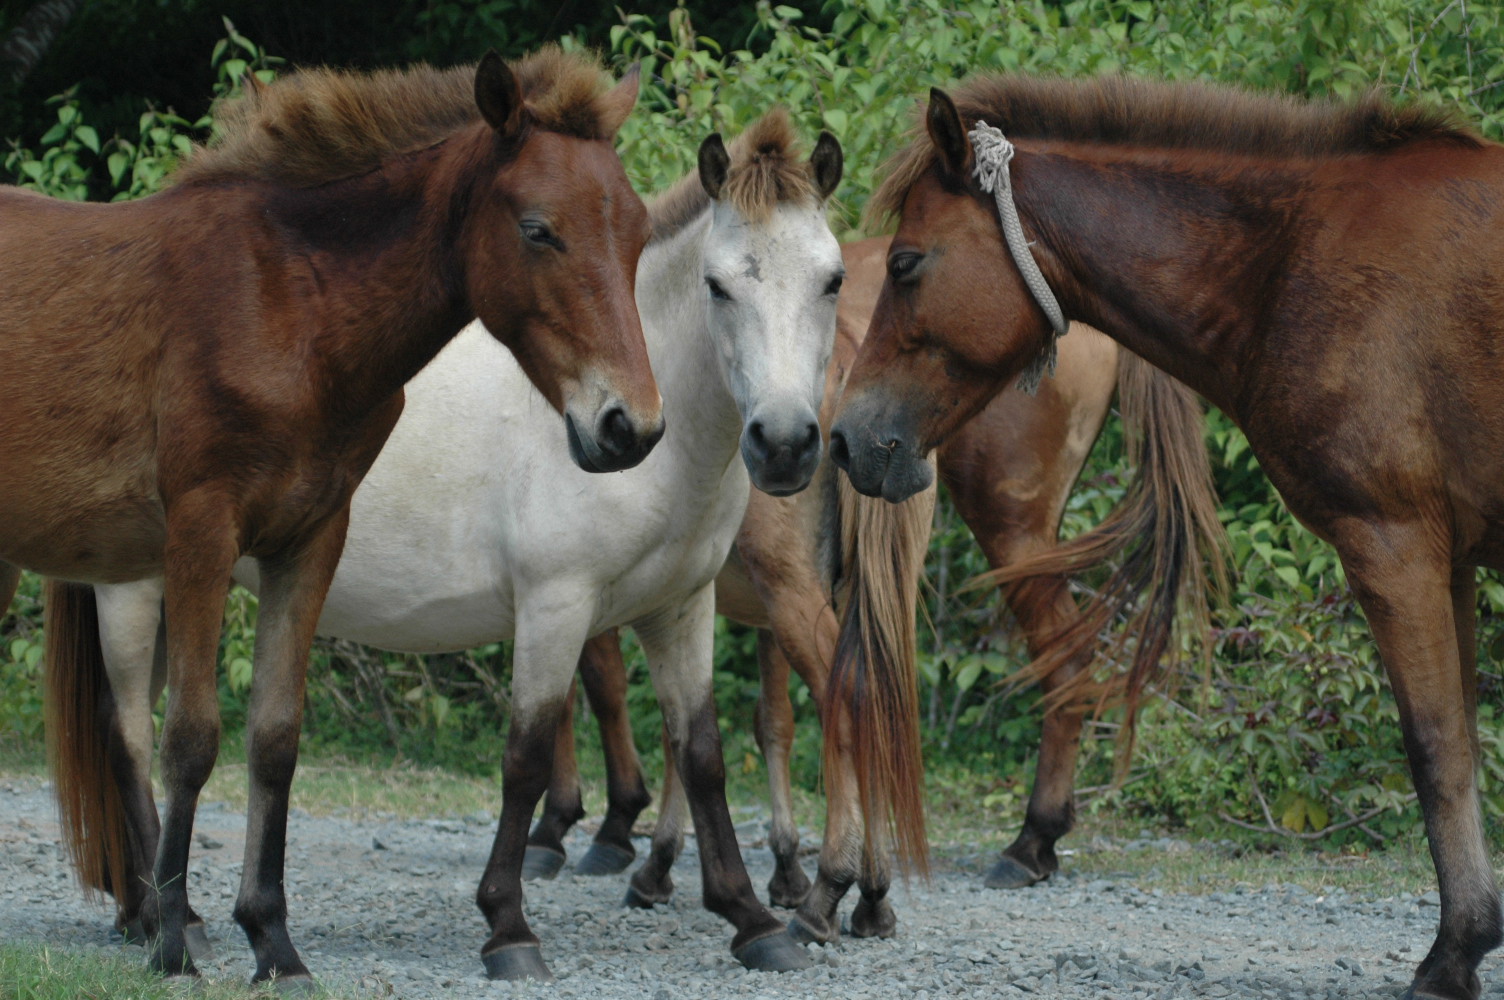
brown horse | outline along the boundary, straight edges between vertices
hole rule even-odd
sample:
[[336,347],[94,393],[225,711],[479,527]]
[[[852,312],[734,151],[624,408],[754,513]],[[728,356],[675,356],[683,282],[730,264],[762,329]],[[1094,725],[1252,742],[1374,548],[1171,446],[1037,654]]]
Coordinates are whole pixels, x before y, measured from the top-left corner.
[[[568,445],[581,467],[604,472],[636,464],[662,433],[662,415],[633,300],[633,274],[649,225],[610,142],[636,99],[635,75],[611,90],[598,64],[551,48],[509,67],[492,53],[475,68],[356,76],[300,72],[220,107],[221,140],[193,155],[164,193],[119,205],[72,205],[13,190],[2,192],[0,327],[0,468],[0,562],[83,584],[165,577],[166,667],[171,694],[161,741],[167,812],[156,843],[131,843],[152,885],[126,886],[115,872],[84,873],[87,885],[143,893],[152,967],[170,974],[195,971],[185,948],[186,868],[197,798],[220,744],[215,659],[231,567],[242,554],[258,560],[263,587],[247,735],[250,784],[246,861],[235,913],[255,951],[257,980],[308,976],[288,934],[282,881],[288,789],[295,768],[308,650],[348,523],[350,497],[403,409],[402,385],[477,313],[566,419]],[[68,659],[97,643],[91,590],[76,583],[53,585],[48,602],[49,657]],[[76,840],[100,829],[159,830],[150,802],[107,798],[64,806]],[[92,738],[92,714],[69,727],[49,725],[53,745]],[[122,751],[119,730],[101,737]]]
[[[940,474],[991,564],[999,569],[1027,556],[1059,551],[1054,575],[1009,583],[1002,592],[1024,631],[1047,694],[1065,690],[1081,675],[1105,623],[1131,606],[1140,608],[1133,633],[1153,637],[1136,646],[1134,664],[1140,675],[1161,658],[1177,606],[1205,607],[1198,556],[1222,537],[1209,482],[1200,408],[1185,388],[1080,324],[1061,346],[1060,373],[1033,396],[1006,392],[958,432],[937,454]],[[768,767],[772,807],[769,843],[776,865],[767,890],[774,905],[799,908],[792,925],[807,940],[831,941],[840,933],[834,909],[854,873],[840,871],[841,849],[860,824],[853,787],[827,782],[830,812],[816,893],[799,865],[789,769],[794,724],[787,683],[792,666],[822,706],[840,629],[832,603],[839,581],[860,599],[877,584],[866,571],[877,553],[898,551],[913,569],[921,565],[928,540],[928,503],[901,517],[884,516],[884,506],[869,507],[858,531],[847,531],[854,497],[827,469],[808,491],[784,500],[753,491],[733,555],[717,580],[717,611],[757,629],[761,686],[755,733]],[[581,680],[601,730],[607,770],[607,812],[588,852],[574,866],[576,874],[613,874],[636,856],[629,832],[649,799],[625,710],[626,676],[615,634],[610,632],[590,642],[579,661]],[[1059,867],[1053,845],[1072,825],[1074,768],[1083,716],[1081,704],[1061,701],[1047,707],[1037,775],[1023,830],[986,878],[991,887],[1016,887],[1040,881]],[[1139,475],[1127,501],[1085,551],[1055,549],[1067,497],[1106,418],[1115,386],[1138,458]],[[529,877],[551,877],[564,865],[563,835],[583,814],[570,714],[566,711],[556,744],[554,779],[527,848]],[[845,245],[846,279],[841,292],[831,400],[847,374],[883,282],[888,239]],[[1124,570],[1102,589],[1110,596],[1080,611],[1062,575],[1125,549],[1135,550]],[[667,870],[680,845],[659,838],[649,861],[633,878],[629,902],[662,901],[672,889]],[[863,884],[864,898],[850,924],[857,936],[891,933],[895,919],[874,885]],[[914,617],[916,573],[909,571],[882,622]],[[682,809],[679,784],[670,774],[662,813]],[[891,639],[886,645],[907,656],[913,644]],[[1175,553],[1175,560],[1155,565],[1151,552]]]
[[[1195,389],[1234,418],[1294,514],[1336,548],[1377,641],[1396,699],[1442,896],[1439,932],[1407,996],[1477,998],[1477,964],[1504,936],[1477,793],[1475,566],[1504,567],[1504,356],[1497,327],[1504,310],[1504,151],[1437,110],[1394,107],[1374,95],[1346,107],[1115,78],[1078,82],[994,76],[967,84],[954,99],[932,90],[923,132],[900,154],[874,205],[901,216],[880,301],[832,434],[832,451],[858,489],[898,501],[928,484],[925,456],[1047,348],[1049,325],[1022,277],[1033,259],[1066,316],[1087,321]],[[1006,253],[997,201],[972,178],[977,156],[967,132],[982,121],[1018,142],[1011,166],[1012,197],[1028,248],[1015,261]],[[865,694],[894,680],[833,677],[832,690],[856,695],[865,755],[898,748],[915,719],[868,713]],[[873,801],[903,803],[880,784],[895,766],[863,767]]]

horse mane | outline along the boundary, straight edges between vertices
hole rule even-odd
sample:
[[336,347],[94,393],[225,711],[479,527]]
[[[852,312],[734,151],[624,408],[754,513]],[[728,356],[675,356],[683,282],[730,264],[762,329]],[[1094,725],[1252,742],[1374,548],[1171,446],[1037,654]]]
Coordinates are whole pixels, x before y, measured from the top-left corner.
[[[949,92],[967,129],[980,120],[1001,128],[1007,137],[1171,149],[1202,150],[1263,157],[1314,158],[1380,152],[1431,138],[1476,147],[1482,141],[1454,110],[1417,104],[1398,105],[1374,88],[1348,102],[1309,99],[1197,82],[1173,83],[1117,75],[1077,80],[1016,74],[974,76]],[[904,194],[936,160],[936,151],[926,132],[921,107],[906,146],[891,157],[884,170],[885,177],[866,208],[870,222],[898,215]]]
[[[778,203],[819,200],[810,166],[799,147],[797,136],[786,108],[777,107],[762,115],[728,145],[730,164],[720,197],[754,224],[766,221]],[[700,181],[698,171],[692,169],[648,205],[654,240],[675,234],[709,208],[710,200]]]
[[[217,133],[208,146],[199,146],[171,176],[173,183],[237,180],[262,180],[294,187],[307,188],[372,171],[393,156],[432,146],[481,118],[474,96],[474,64],[440,69],[425,65],[362,74],[317,67],[288,74],[267,85],[249,82],[241,95],[218,101],[213,112]],[[597,58],[550,45],[508,65],[516,76],[534,127],[586,139],[609,139],[600,101],[611,83]]]

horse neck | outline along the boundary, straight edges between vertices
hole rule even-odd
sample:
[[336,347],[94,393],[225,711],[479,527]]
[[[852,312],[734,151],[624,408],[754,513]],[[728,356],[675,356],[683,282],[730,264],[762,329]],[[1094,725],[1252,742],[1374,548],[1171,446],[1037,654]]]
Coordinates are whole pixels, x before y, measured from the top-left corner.
[[710,231],[711,217],[709,210],[667,237],[653,240],[642,252],[636,278],[636,298],[651,363],[663,398],[667,431],[664,443],[705,463],[719,466],[735,457],[741,432],[741,416],[726,381],[709,328],[709,311],[704,279],[704,247]]
[[1227,169],[1205,157],[1172,166],[1164,156],[1122,156],[1114,161],[1088,154],[1026,152],[1021,148],[1012,165],[1015,195],[1027,231],[1036,238],[1036,256],[1069,317],[1085,320],[1224,408],[1236,393],[1241,362],[1252,345],[1254,326],[1266,295],[1288,262],[1300,181],[1293,171]]
[[310,366],[320,366],[340,408],[360,415],[393,394],[435,356],[473,316],[465,296],[457,242],[459,231],[452,206],[462,200],[461,181],[447,162],[464,153],[458,138],[427,150],[397,158],[373,173],[309,189],[278,189],[265,195],[264,213],[293,252],[283,259],[292,287],[306,288],[311,302],[303,304],[318,320],[319,332]]

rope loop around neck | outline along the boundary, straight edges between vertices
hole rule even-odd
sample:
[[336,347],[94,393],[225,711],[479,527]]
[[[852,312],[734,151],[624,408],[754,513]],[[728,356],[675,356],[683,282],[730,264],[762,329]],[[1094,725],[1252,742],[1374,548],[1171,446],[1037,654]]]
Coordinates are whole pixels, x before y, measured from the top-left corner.
[[1018,378],[1018,387],[1031,396],[1035,392],[1042,377],[1055,371],[1057,354],[1056,341],[1068,331],[1068,324],[1061,308],[1034,258],[1021,224],[1013,197],[1008,166],[1014,154],[1014,148],[999,129],[979,120],[969,134],[974,152],[974,174],[982,190],[994,196],[1005,240],[1029,290],[1051,324],[1052,332],[1040,354],[1027,365]]

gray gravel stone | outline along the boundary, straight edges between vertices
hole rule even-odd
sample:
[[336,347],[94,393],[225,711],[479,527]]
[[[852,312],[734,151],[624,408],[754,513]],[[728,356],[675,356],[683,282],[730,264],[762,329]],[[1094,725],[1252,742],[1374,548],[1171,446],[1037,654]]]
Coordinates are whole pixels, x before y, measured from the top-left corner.
[[[993,859],[979,854],[966,871],[941,870],[931,882],[894,886],[900,934],[891,942],[847,939],[830,948],[811,947],[811,969],[777,976],[744,971],[730,956],[731,927],[702,909],[693,836],[676,870],[677,896],[653,912],[621,908],[627,875],[599,879],[574,876],[568,865],[555,881],[526,884],[526,913],[558,982],[550,985],[490,983],[483,977],[478,952],[487,932],[473,902],[475,884],[491,847],[494,817],[484,813],[438,820],[316,818],[295,809],[289,821],[288,891],[291,931],[318,979],[342,996],[461,1000],[506,997],[595,1000],[698,1000],[712,997],[781,998],[1046,998],[1106,1000],[1146,997],[1389,1000],[1401,993],[1434,934],[1436,910],[1425,896],[1374,901],[1338,891],[1319,896],[1279,883],[1199,896],[1141,890],[1125,877],[1079,877],[1067,871],[1036,887],[1008,893],[983,890],[980,877]],[[60,849],[51,794],[39,780],[0,781],[0,937],[10,942],[120,954],[138,963],[143,953],[112,940],[109,908],[83,903]],[[218,958],[202,971],[215,978],[242,982],[252,967],[243,936],[230,919],[244,848],[244,816],[216,802],[201,806],[190,880],[190,896],[207,921]],[[760,895],[771,872],[771,857],[765,846],[742,850]],[[1486,997],[1504,997],[1504,972],[1496,955],[1487,957],[1480,972]],[[1169,854],[1229,848],[1144,837],[1140,846]],[[739,830],[765,830],[765,814],[737,812]],[[566,844],[572,859],[583,855],[589,838],[577,831]],[[1117,849],[1100,838],[1089,849]]]

